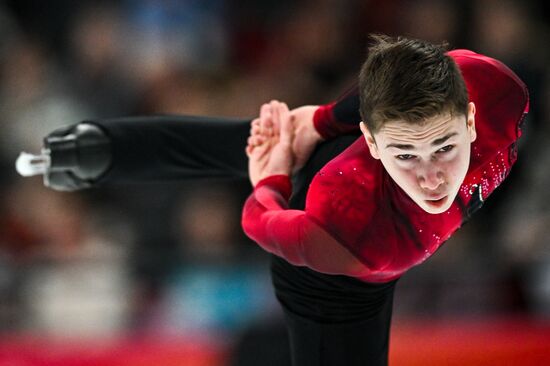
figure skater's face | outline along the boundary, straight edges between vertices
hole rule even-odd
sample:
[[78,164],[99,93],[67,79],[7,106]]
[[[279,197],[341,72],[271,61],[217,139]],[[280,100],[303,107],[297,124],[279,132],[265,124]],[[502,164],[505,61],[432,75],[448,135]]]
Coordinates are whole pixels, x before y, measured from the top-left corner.
[[461,115],[453,116],[449,113],[439,115],[420,124],[413,124],[402,121],[389,121],[382,126],[379,131],[371,135],[365,124],[361,122],[361,129],[367,142],[371,154],[374,158],[379,159],[390,176],[403,191],[417,204],[424,210],[432,215],[447,211],[456,197],[469,167],[471,143],[476,139],[475,122],[475,107],[474,103],[469,103],[467,116]]

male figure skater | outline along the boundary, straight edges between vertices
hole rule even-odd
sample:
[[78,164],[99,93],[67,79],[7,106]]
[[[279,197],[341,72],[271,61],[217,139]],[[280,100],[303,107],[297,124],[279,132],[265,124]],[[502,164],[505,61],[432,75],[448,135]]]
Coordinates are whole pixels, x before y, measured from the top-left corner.
[[[286,314],[293,365],[387,365],[393,293],[397,279],[410,268],[425,261],[461,226],[507,176],[517,157],[516,142],[520,135],[520,125],[529,106],[526,87],[513,72],[496,60],[465,50],[446,52],[442,47],[418,40],[373,36],[373,44],[362,68],[357,89],[336,102],[321,106],[306,106],[289,111],[285,104],[274,101],[262,107],[259,118],[252,121],[213,120],[199,117],[167,117],[122,119],[88,122],[106,153],[101,164],[95,161],[94,174],[82,174],[87,169],[49,169],[47,183],[55,188],[67,189],[118,182],[175,179],[202,176],[249,176],[254,188],[243,209],[242,222],[245,233],[272,254],[272,274],[276,295]],[[62,139],[76,131],[74,126],[55,133],[46,140],[55,157],[55,138]]]

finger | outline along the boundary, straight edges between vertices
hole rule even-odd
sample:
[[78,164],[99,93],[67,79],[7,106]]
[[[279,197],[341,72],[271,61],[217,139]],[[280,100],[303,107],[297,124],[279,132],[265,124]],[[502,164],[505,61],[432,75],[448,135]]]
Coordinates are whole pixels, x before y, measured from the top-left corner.
[[247,140],[247,144],[253,146],[257,146],[262,145],[265,141],[264,137],[263,137],[260,135],[252,135],[254,136],[249,136],[249,138]]
[[250,135],[259,135],[261,130],[259,125],[253,125],[250,130]]
[[269,150],[270,146],[269,143],[259,143],[254,139],[247,144],[247,145],[245,150],[248,152],[253,153],[257,155],[259,150],[260,151],[265,151]]
[[255,119],[251,121],[251,129],[255,127],[259,127],[260,125],[260,118],[255,118]]
[[276,100],[272,100],[270,103],[272,118],[273,121],[278,121],[279,115],[279,106],[280,102]]
[[256,118],[252,120],[250,124],[250,135],[253,135],[255,130],[257,129],[259,132],[260,122],[260,118]]
[[280,117],[281,124],[280,131],[280,141],[285,144],[292,145],[292,142],[294,133],[293,125],[291,120],[291,116],[288,107],[285,103],[281,103],[278,107],[278,113]]
[[269,127],[273,126],[273,115],[272,117],[273,111],[273,101],[270,102],[270,103],[263,104],[267,107],[265,107],[265,116],[266,118],[261,119],[260,123],[262,126],[262,128]]
[[262,115],[268,113],[270,113],[271,109],[271,107],[270,103],[265,103],[261,106],[260,111],[260,120],[262,116]]
[[286,104],[276,100],[271,101],[272,109],[272,114],[276,114],[276,117],[273,118],[273,123],[274,135],[278,135],[280,133],[281,123],[281,108],[283,104],[286,106]]
[[263,126],[257,125],[259,126],[253,126],[250,131],[251,136],[252,135],[261,135],[266,138],[270,138],[274,135],[274,131],[272,126],[268,125],[267,126]]
[[263,144],[265,141],[264,137],[260,135],[255,135],[257,136],[252,136],[252,144],[253,142],[254,146],[258,146],[263,145]]
[[272,125],[272,115],[271,104],[263,104],[260,110],[260,119],[259,123],[260,127],[260,133],[263,134],[265,133],[265,128]]

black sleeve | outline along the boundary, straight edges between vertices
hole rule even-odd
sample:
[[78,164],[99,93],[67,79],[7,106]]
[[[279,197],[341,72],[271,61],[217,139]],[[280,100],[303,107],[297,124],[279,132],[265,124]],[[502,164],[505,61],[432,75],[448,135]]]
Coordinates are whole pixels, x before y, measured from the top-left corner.
[[221,177],[247,177],[248,171],[247,167],[248,161],[245,150],[250,127],[250,120],[191,116],[149,116],[84,121],[101,127],[110,139],[112,155],[112,163],[108,171],[98,179],[97,184],[159,182],[192,178]]
[[333,112],[334,118],[337,123],[351,124],[356,126],[362,119],[360,115],[359,108],[360,107],[358,85],[355,85],[351,88],[339,98],[333,108]]

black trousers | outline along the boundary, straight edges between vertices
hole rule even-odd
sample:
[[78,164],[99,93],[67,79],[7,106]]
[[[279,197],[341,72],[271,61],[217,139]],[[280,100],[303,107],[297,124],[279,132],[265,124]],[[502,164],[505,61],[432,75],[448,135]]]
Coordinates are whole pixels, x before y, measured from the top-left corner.
[[[395,281],[383,284],[370,284],[349,277],[323,274],[304,267],[293,266],[281,258],[272,255],[271,270],[276,296],[284,310],[290,342],[292,366],[344,365],[348,366],[387,365],[390,328]],[[249,120],[235,120],[182,116],[166,117],[122,119],[94,122],[104,128],[113,141],[113,168],[103,177],[103,183],[194,178],[247,176],[247,158],[244,152],[249,131]],[[293,177],[294,192],[289,207],[303,210],[309,184],[318,170],[359,137],[347,135],[320,144],[302,170]]]

